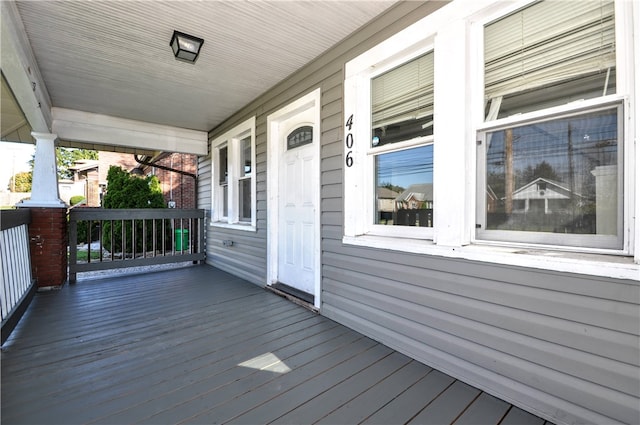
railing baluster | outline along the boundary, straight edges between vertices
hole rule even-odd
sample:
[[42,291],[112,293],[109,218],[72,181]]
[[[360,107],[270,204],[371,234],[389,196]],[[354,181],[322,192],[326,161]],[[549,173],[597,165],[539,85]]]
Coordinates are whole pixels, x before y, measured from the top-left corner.
[[102,235],[103,223],[101,219],[99,222],[98,220],[98,228],[99,246],[100,250],[99,257],[99,262],[103,262],[103,254],[104,250],[103,241],[103,233]]
[[[205,214],[203,210],[159,209],[119,210],[95,209],[85,209],[80,208],[70,211],[70,244],[75,237],[77,242],[77,221],[88,220],[89,234],[95,229],[94,223],[98,223],[101,231],[100,242],[100,254],[106,246],[110,251],[110,261],[93,261],[89,259],[82,263],[77,263],[77,257],[72,259],[70,253],[70,276],[77,272],[128,267],[149,264],[160,264],[185,261],[202,261],[205,255],[202,241],[203,233],[200,227]],[[153,254],[147,255],[149,249],[153,250]],[[114,229],[121,225],[120,232]],[[118,235],[122,238],[119,240],[113,235]],[[160,226],[156,220],[161,220]],[[104,243],[107,238],[110,243]],[[167,235],[170,230],[172,236]],[[91,240],[87,243],[90,247]],[[167,246],[171,241],[171,247]]]
[[126,240],[127,242],[126,233],[126,227],[125,220],[121,220],[121,229],[122,227],[121,236],[121,246],[122,259],[123,261],[126,257]]
[[87,262],[91,264],[91,244],[92,240],[91,236],[92,226],[91,227],[92,221],[87,219],[86,223],[87,231]]
[[146,224],[147,220],[142,220],[142,224],[143,242],[143,258],[146,258],[147,248],[146,244],[147,236]]
[[75,283],[77,275],[76,273],[77,255],[77,246],[78,242],[77,237],[77,233],[78,221],[70,211],[69,218],[69,283]]
[[110,248],[111,256],[110,255],[112,263],[114,260],[115,262],[114,252],[115,254],[114,234],[114,229],[113,220],[110,220],[110,240],[111,244]]
[[166,221],[165,219],[162,219],[162,255],[165,256],[166,256]]
[[156,257],[157,247],[157,232],[156,219],[152,219],[152,233],[153,231],[152,237],[152,241],[153,257]]
[[131,223],[131,227],[132,233],[131,231],[132,251],[132,257],[130,258],[135,259],[136,257],[136,249],[137,245],[136,234],[136,220],[132,218]]
[[2,219],[0,223],[0,314],[2,326],[1,341],[3,344],[16,325],[35,292],[35,282],[32,278],[30,259],[30,241],[28,227],[31,222],[31,212],[27,209],[19,209],[17,210],[6,210],[2,212]]

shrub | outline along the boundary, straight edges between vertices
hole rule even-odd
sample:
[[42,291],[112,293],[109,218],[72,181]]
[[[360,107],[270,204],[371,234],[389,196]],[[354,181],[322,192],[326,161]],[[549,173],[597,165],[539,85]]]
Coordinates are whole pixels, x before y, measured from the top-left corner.
[[70,198],[70,205],[72,206],[76,205],[80,203],[86,199],[84,196],[80,195],[75,195]]
[[[164,200],[159,181],[156,176],[142,177],[133,176],[118,166],[111,166],[107,176],[108,186],[103,201],[104,208],[118,209],[137,208],[165,208]],[[137,235],[142,235],[143,229],[143,220],[124,221],[124,230],[122,221],[109,222],[105,222],[103,228],[103,246],[113,252],[132,253],[133,249],[131,241],[133,232]],[[146,220],[146,244],[149,248],[153,242],[152,220]],[[142,252],[144,238],[136,237],[135,252]],[[156,224],[156,241],[162,241],[162,227],[160,221],[160,225]]]

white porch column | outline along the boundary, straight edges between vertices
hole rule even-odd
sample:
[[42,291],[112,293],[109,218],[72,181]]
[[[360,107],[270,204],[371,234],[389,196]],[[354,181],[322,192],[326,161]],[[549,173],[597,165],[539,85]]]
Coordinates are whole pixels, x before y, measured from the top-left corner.
[[57,177],[57,170],[55,148],[55,141],[58,135],[47,133],[31,132],[32,136],[36,139],[36,145],[32,185],[31,198],[18,204],[19,207],[66,208],[66,204],[59,198],[59,193]]

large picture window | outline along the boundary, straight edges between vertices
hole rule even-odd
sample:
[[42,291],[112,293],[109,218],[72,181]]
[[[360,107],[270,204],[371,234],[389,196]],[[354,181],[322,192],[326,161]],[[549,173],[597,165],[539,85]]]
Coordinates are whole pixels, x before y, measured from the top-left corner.
[[495,231],[485,235],[497,240],[538,242],[559,245],[576,245],[586,247],[621,248],[622,193],[621,188],[621,123],[622,108],[614,106],[569,116],[501,128],[486,132],[483,142],[486,146],[484,182],[485,186],[484,225],[480,231]]
[[255,229],[255,195],[256,191],[255,174],[255,119],[252,118],[212,141],[213,163],[213,175],[218,177],[214,180],[213,191],[212,220],[213,224],[237,227],[241,229]]
[[477,238],[483,239],[595,248],[622,249],[623,193],[623,110],[621,101],[614,96],[616,89],[614,12],[613,1],[581,2],[542,1],[485,25],[485,105],[486,129],[479,133],[479,196]]

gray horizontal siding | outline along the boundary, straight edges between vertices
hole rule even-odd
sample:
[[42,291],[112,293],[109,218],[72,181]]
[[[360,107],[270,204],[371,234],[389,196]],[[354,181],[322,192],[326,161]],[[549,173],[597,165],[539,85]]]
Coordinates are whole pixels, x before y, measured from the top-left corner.
[[198,204],[198,208],[210,211],[211,207],[211,164],[210,155],[205,157],[200,157],[198,161],[198,185],[197,190]]
[[[343,205],[342,85],[323,90],[322,131],[322,222],[323,250],[322,313],[338,322],[346,324],[424,362],[531,410],[568,422],[580,418],[602,423],[616,420],[632,423],[638,422],[638,382],[639,342],[638,301],[640,297],[637,283],[477,263],[342,245]],[[559,410],[568,412],[565,418]]]
[[[397,348],[434,367],[443,370],[505,398],[516,383],[531,389],[517,398],[522,402],[523,398],[539,393],[538,400],[531,400],[532,405],[549,415],[557,404],[544,402],[544,394],[553,394],[575,405],[565,407],[574,415],[598,422],[610,422],[613,418],[629,423],[636,422],[638,411],[638,358],[637,317],[625,313],[633,304],[616,301],[602,307],[610,312],[600,321],[603,313],[597,306],[578,308],[585,296],[564,294],[547,290],[547,297],[530,297],[538,288],[513,289],[517,284],[501,283],[497,289],[494,280],[480,278],[470,264],[458,264],[468,273],[462,286],[458,274],[448,273],[433,277],[438,271],[421,269],[422,278],[411,279],[400,270],[394,262],[380,260],[363,262],[366,271],[356,271],[344,262],[338,267],[325,265],[323,271],[323,314]],[[603,285],[617,285],[610,281],[602,281]],[[395,272],[394,280],[384,276]],[[509,377],[510,383],[502,382],[503,377]],[[548,305],[558,295],[560,299]],[[611,323],[610,330],[602,326]],[[561,287],[562,280],[555,278]],[[483,292],[480,297],[473,292]]]
[[[210,263],[256,283],[264,283],[266,270],[267,165],[266,120],[268,115],[317,87],[322,88],[321,137],[322,314],[359,331],[412,357],[523,408],[559,422],[638,423],[640,343],[640,290],[637,282],[602,278],[351,246],[343,244],[343,67],[346,62],[425,16],[443,2],[403,2],[259,98],[209,135],[213,137],[255,114],[257,119],[257,137],[258,231],[250,234],[224,229],[210,229],[208,251]],[[238,241],[232,248],[221,247],[224,238]],[[210,193],[210,183],[202,183]]]

